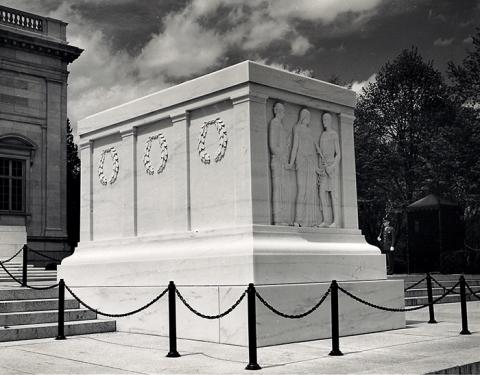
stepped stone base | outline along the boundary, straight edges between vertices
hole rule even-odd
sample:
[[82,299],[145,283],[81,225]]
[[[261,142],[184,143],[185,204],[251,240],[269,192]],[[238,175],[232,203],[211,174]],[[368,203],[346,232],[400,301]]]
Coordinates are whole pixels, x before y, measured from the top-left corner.
[[[259,346],[264,346],[312,340],[331,337],[330,296],[315,312],[305,318],[292,320],[276,316],[256,299],[257,325],[257,342]],[[248,345],[247,302],[246,297],[233,312],[219,320],[207,320],[196,316],[177,299],[177,337],[182,338],[246,346]],[[341,336],[403,328],[405,327],[405,314],[387,312],[374,309],[359,303],[339,291],[340,331]],[[105,287],[79,288],[74,290],[82,300],[88,301],[92,306],[108,312],[117,313],[128,311],[140,307],[152,299],[164,289],[164,285],[148,287]],[[257,290],[269,303],[282,312],[290,314],[299,314],[311,308],[323,295],[331,283],[308,283],[308,284],[257,285]],[[245,286],[220,286],[191,285],[177,288],[190,305],[202,313],[210,315],[218,314],[229,308],[245,290]],[[379,305],[400,308],[404,307],[403,296],[403,282],[387,280],[340,282],[339,284],[353,294]],[[141,313],[117,321],[117,331],[154,334],[168,336],[168,301],[165,297]]]
[[[101,311],[121,313],[141,307],[161,292],[172,279],[190,303],[202,313],[213,315],[223,312],[233,304],[250,283],[254,282],[260,293],[282,312],[299,313],[310,309],[329,287],[331,280],[336,279],[361,297],[378,304],[395,307],[404,307],[403,281],[386,281],[384,255],[376,248],[366,243],[360,231],[352,229],[327,229],[280,227],[254,225],[234,228],[226,228],[195,233],[190,232],[148,237],[82,242],[73,256],[64,260],[58,270],[59,277],[72,287],[78,285],[78,297]],[[329,297],[319,310],[307,318],[292,321],[276,317],[257,302],[257,325],[258,345],[263,346],[325,338],[331,334]],[[206,320],[196,317],[178,301],[178,337],[247,346],[247,305],[246,300],[232,314],[220,320]],[[393,314],[372,309],[341,295],[341,335],[357,334],[405,327],[404,313]],[[118,323],[118,330],[168,335],[167,299],[165,298],[147,310],[132,317],[122,318]]]

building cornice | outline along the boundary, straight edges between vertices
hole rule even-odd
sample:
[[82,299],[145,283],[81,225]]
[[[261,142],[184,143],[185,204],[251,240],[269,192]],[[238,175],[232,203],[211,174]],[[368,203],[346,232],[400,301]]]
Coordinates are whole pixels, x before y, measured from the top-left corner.
[[78,58],[83,51],[83,49],[66,44],[57,42],[39,37],[27,35],[8,30],[5,28],[0,28],[0,45],[12,48],[24,50],[34,53],[46,55],[56,58],[68,63],[71,63]]

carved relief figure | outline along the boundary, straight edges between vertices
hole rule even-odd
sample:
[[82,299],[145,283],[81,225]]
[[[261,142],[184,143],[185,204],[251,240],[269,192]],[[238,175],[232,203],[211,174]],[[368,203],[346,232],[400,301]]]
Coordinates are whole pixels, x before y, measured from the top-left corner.
[[[338,134],[332,128],[332,116],[328,113],[324,113],[322,119],[324,130],[321,135],[317,149],[319,156],[319,168],[317,169],[319,184],[319,193],[322,206],[323,220],[319,227],[327,227],[334,228],[339,225],[339,209],[338,194],[337,179],[339,162],[341,157]],[[328,218],[331,218],[331,224],[327,223]]]
[[315,138],[310,126],[311,116],[310,112],[305,108],[300,111],[299,121],[294,128],[294,139],[289,164],[289,169],[295,166],[297,179],[297,195],[295,211],[295,226],[303,226],[310,227],[318,225],[320,216],[318,197],[317,178],[316,172],[318,168]]
[[287,169],[288,165],[288,160],[292,142],[291,130],[290,132],[283,123],[283,119],[285,114],[285,109],[283,103],[277,102],[273,106],[274,116],[270,123],[269,134],[269,142],[271,157],[272,187],[273,223],[277,225],[292,225],[294,218],[294,203],[296,186],[295,177],[295,172],[291,169]]

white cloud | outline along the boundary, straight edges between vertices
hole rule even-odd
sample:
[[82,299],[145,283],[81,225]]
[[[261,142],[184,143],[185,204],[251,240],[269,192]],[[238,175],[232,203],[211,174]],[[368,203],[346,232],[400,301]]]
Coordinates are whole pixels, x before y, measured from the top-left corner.
[[269,14],[274,18],[295,18],[303,20],[319,20],[327,23],[332,21],[340,14],[348,12],[362,12],[367,11],[379,5],[382,0],[353,0],[348,1],[328,0],[298,0],[294,1],[288,0],[268,0]]
[[220,36],[213,30],[208,30],[201,26],[195,16],[196,8],[189,7],[181,13],[169,16],[165,20],[165,27],[163,33],[153,35],[136,60],[141,77],[146,78],[162,74],[171,77],[182,77],[194,74],[216,65],[224,53],[227,46]]
[[463,39],[462,43],[467,44],[471,44],[473,43],[473,39],[471,35],[469,36],[464,39]]
[[376,75],[374,72],[368,79],[364,81],[354,81],[351,86],[351,89],[357,93],[357,95],[360,95],[363,91],[363,89],[367,87],[370,83],[372,83],[376,82]]
[[294,55],[299,56],[303,56],[312,46],[308,39],[300,35],[292,41],[291,46],[291,53]]
[[442,47],[451,45],[453,42],[455,38],[451,37],[453,38],[440,38],[436,39],[433,43],[433,45]]

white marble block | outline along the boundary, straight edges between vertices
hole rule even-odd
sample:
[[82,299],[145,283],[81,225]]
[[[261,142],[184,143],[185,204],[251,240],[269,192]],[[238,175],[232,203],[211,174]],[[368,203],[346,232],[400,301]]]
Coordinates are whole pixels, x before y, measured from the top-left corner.
[[[25,226],[0,225],[0,261],[7,259],[14,255],[23,245],[27,243],[27,235]],[[21,256],[21,253],[18,255]]]
[[[84,287],[83,292],[103,307],[115,307],[114,297],[123,300],[122,293],[129,288],[146,288],[145,292],[173,280],[180,285],[197,286],[189,295],[206,311],[211,303],[228,300],[228,289],[240,290],[253,282],[271,295],[273,305],[291,300],[300,308],[307,306],[319,289],[311,289],[309,282],[324,288],[332,279],[354,283],[361,294],[381,302],[403,305],[403,287],[397,282],[386,281],[385,260],[379,249],[366,243],[358,228],[353,133],[355,93],[342,87],[247,61],[91,116],[79,122],[82,169],[81,242],[76,252],[59,266],[59,275],[68,283]],[[190,321],[197,326],[184,332],[205,332],[191,337],[245,345],[243,332],[246,317],[244,305],[222,321],[231,321],[226,325]],[[322,327],[309,336],[314,318],[297,321],[301,328],[277,333],[268,317],[258,309],[259,339],[263,345],[322,337],[329,334]],[[345,333],[356,333],[403,327],[405,322],[403,313],[391,318],[382,315],[381,324],[375,313],[345,314]],[[119,329],[165,333],[159,328],[154,329],[141,318],[132,317]]]

